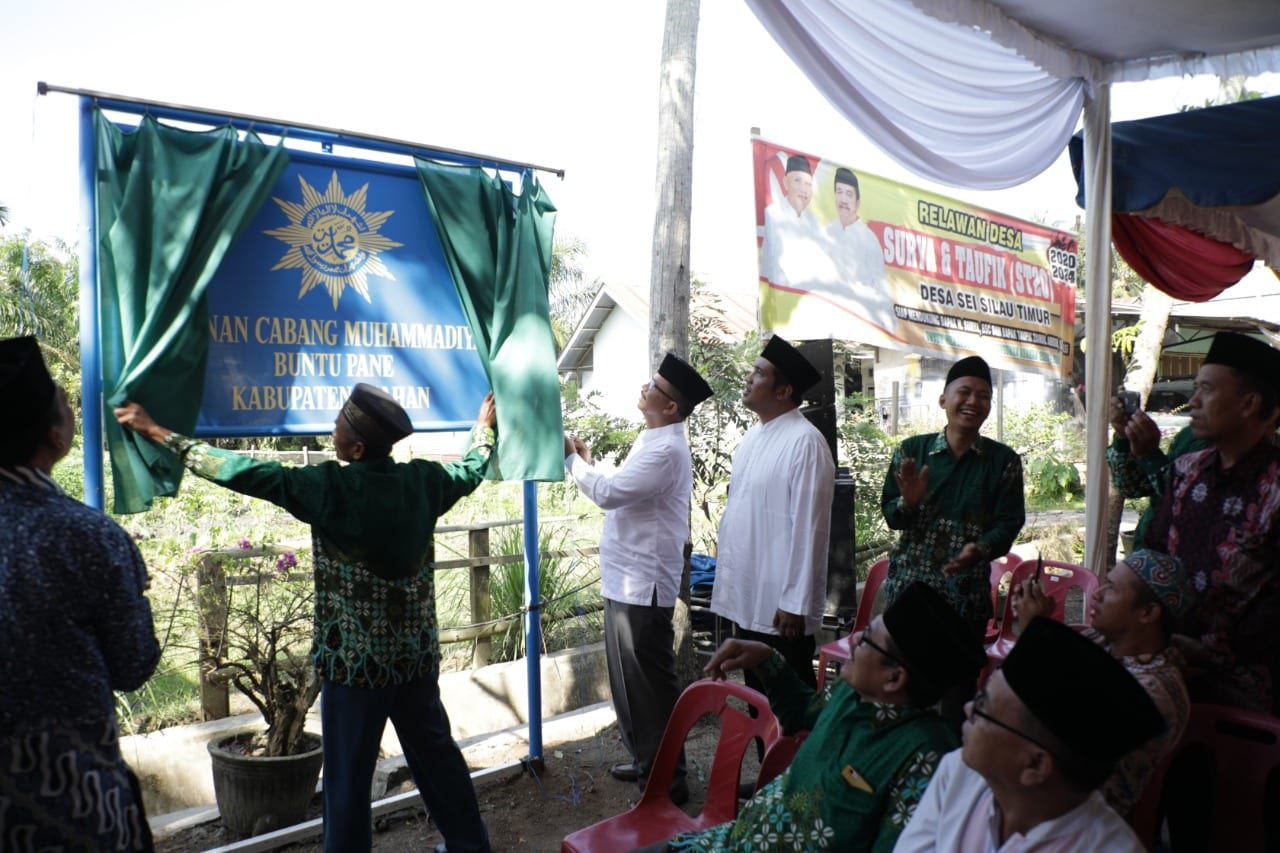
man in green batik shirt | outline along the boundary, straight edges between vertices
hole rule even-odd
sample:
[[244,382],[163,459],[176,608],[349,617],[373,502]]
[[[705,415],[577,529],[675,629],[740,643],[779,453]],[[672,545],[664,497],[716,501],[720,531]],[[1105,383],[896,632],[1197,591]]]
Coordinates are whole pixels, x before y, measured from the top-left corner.
[[1114,431],[1114,438],[1106,453],[1114,484],[1123,498],[1147,496],[1150,500],[1134,530],[1134,548],[1142,548],[1146,528],[1162,498],[1168,481],[1173,461],[1183,455],[1207,448],[1210,443],[1196,438],[1189,426],[1184,427],[1172,439],[1167,453],[1159,449],[1160,428],[1144,411],[1128,413],[1117,396],[1110,399],[1109,418]]
[[959,684],[971,682],[986,659],[980,643],[962,619],[934,590],[920,583],[912,585],[864,631],[850,636],[850,655],[833,686],[819,694],[801,681],[779,652],[760,642],[736,639],[725,641],[704,670],[715,679],[734,669],[751,669],[762,680],[772,709],[788,733],[812,728],[789,767],[747,801],[734,821],[645,847],[643,851],[738,851],[742,853],[781,850],[890,851],[912,815],[943,755],[960,745],[955,731],[933,708],[941,695]]
[[482,403],[468,453],[459,462],[444,464],[420,459],[401,464],[390,457],[392,445],[413,431],[408,415],[386,392],[364,383],[356,385],[334,423],[333,442],[338,461],[298,468],[252,459],[172,432],[154,422],[143,407],[132,401],[114,411],[119,422],[171,450],[195,474],[236,491],[271,501],[312,526],[315,573],[315,625],[312,654],[322,681],[321,703],[324,761],[324,850],[328,853],[355,853],[371,849],[370,787],[385,721],[392,720],[417,787],[450,853],[490,850],[466,763],[453,739],[438,687],[439,646],[434,594],[433,537],[436,519],[481,483],[495,442],[496,415],[491,392]]
[[935,588],[973,628],[976,636],[982,636],[992,613],[989,561],[1007,553],[1025,522],[1022,460],[1011,448],[978,434],[991,409],[992,387],[990,368],[982,358],[972,355],[953,364],[938,404],[947,414],[944,432],[911,436],[895,451],[882,491],[882,511],[889,528],[903,531],[892,553],[882,595],[890,603],[911,583],[919,580]]

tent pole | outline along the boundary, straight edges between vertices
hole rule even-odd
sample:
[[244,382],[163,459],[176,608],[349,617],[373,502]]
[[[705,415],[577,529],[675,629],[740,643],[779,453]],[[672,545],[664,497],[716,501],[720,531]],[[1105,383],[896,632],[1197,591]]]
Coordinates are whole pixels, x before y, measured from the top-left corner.
[[540,624],[541,614],[539,570],[540,566],[537,495],[537,481],[526,480],[523,484],[523,498],[524,520],[523,530],[525,562],[525,648],[526,652],[529,737],[529,760],[539,763],[542,759],[541,694],[541,639]]
[[1096,572],[1108,571],[1106,523],[1110,478],[1105,454],[1108,432],[1108,405],[1111,394],[1111,163],[1110,84],[1100,83],[1084,103],[1084,135],[1086,190],[1086,338],[1088,349],[1086,364],[1086,425],[1087,447],[1085,566]]
[[84,503],[102,511],[105,506],[103,443],[103,379],[95,248],[97,243],[96,217],[95,144],[93,116],[94,103],[90,97],[80,97],[80,164],[81,236],[78,242],[80,288],[81,412],[84,476]]

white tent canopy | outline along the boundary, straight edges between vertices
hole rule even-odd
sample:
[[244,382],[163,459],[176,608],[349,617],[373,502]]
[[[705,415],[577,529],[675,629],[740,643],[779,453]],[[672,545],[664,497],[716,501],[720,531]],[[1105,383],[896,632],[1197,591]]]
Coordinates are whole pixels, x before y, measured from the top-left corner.
[[[1247,75],[1280,70],[1280,4],[1273,0],[1074,0],[1070,3],[1022,0],[746,0],[763,25],[834,106],[891,157],[920,176],[963,188],[996,189],[1021,183],[1045,170],[1063,152],[1083,110],[1087,187],[1087,246],[1110,247],[1110,84],[1186,74]],[[1107,407],[1094,404],[1087,413],[1088,449],[1086,565],[1098,570],[1105,558]],[[1095,341],[1110,339],[1110,287],[1091,287],[1086,296],[1086,338]],[[1111,388],[1110,359],[1092,358],[1087,361],[1086,385],[1090,390]],[[1086,282],[1109,280],[1109,252],[1091,251],[1087,255]]]

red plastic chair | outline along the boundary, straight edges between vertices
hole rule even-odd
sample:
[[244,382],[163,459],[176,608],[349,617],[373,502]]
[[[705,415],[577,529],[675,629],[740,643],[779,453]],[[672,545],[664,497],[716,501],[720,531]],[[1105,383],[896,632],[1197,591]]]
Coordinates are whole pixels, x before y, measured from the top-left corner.
[[[1209,814],[1209,850],[1260,851],[1274,848],[1280,834],[1280,815],[1271,813],[1271,835],[1267,834],[1268,804],[1266,794],[1268,781],[1280,768],[1280,719],[1265,714],[1205,703],[1193,703],[1184,737],[1157,768],[1129,818],[1130,825],[1150,850],[1157,842],[1171,785],[1184,784],[1189,788],[1180,799],[1206,804]],[[1209,772],[1188,774],[1177,780],[1168,778],[1169,768],[1189,750],[1197,751]],[[1176,847],[1180,840],[1175,836],[1171,840]]]
[[[741,684],[706,679],[693,683],[681,694],[668,722],[644,791],[639,801],[631,810],[573,833],[562,841],[562,853],[594,851],[601,853],[630,850],[685,832],[699,830],[732,820],[737,816],[739,780],[746,751],[757,737],[770,749],[780,735],[780,727],[764,695]],[[720,734],[708,784],[706,803],[698,817],[691,817],[671,801],[669,792],[680,751],[693,725],[705,715],[719,716]],[[735,698],[757,709],[758,717],[752,718],[748,712],[728,703],[729,698]]]
[[[861,594],[852,629],[853,633],[863,630],[872,620],[872,610],[877,593],[887,575],[889,563],[888,558],[882,558],[874,563],[870,568]],[[849,659],[848,640],[845,636],[824,645],[819,652],[819,663],[816,677],[818,691],[823,689],[829,668],[834,665],[838,668],[844,661]]]
[[1005,589],[1012,589],[1012,572],[1024,561],[1017,555],[1010,552],[1005,555],[990,562],[990,581],[993,618],[989,620],[986,632],[985,643],[989,645],[998,639],[1000,622],[995,618],[1002,613],[1002,602],[1000,598],[1000,588],[1006,575],[1010,575],[1010,584]]
[[[1082,620],[1067,623],[1074,625],[1085,624],[1090,598],[1099,585],[1099,579],[1095,574],[1082,566],[1056,561],[1044,560],[1040,583],[1049,597],[1053,599],[1055,606],[1051,618],[1066,623],[1066,605],[1072,590],[1079,590],[1082,607]],[[1012,612],[1012,595],[1006,599],[1002,615],[998,637],[987,650],[989,662],[986,672],[979,682],[985,681],[985,676],[1007,657],[1016,640],[1014,629],[1015,622]],[[1013,572],[1009,590],[1036,574],[1037,561],[1027,560],[1017,565]]]
[[782,773],[790,764],[809,733],[806,729],[793,735],[780,735],[776,741],[767,749],[763,757],[755,785],[755,791],[759,790]]

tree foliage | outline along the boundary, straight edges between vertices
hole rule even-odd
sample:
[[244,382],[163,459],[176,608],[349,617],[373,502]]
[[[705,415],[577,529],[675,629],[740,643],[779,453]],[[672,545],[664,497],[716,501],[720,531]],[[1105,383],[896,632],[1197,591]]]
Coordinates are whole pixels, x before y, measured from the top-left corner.
[[692,500],[699,527],[709,528],[710,541],[699,542],[695,534],[695,550],[714,544],[715,528],[727,497],[727,486],[734,452],[742,436],[753,422],[753,415],[742,405],[742,391],[747,365],[751,364],[759,351],[759,340],[753,332],[740,342],[731,341],[731,331],[717,297],[694,282],[696,311],[690,313],[690,361],[713,389],[713,397],[698,406],[688,420],[688,431],[692,457],[694,483]]
[[558,352],[564,347],[573,331],[581,320],[602,284],[599,279],[589,280],[582,264],[587,252],[586,244],[578,238],[570,236],[562,237],[557,236],[553,244],[549,282],[548,297],[552,328]]
[[50,244],[40,241],[32,242],[21,236],[8,236],[0,240],[0,336],[7,337],[31,334],[39,338],[51,371],[59,382],[71,390],[78,385],[80,362],[79,335],[79,279],[78,260],[71,246],[59,239]]

